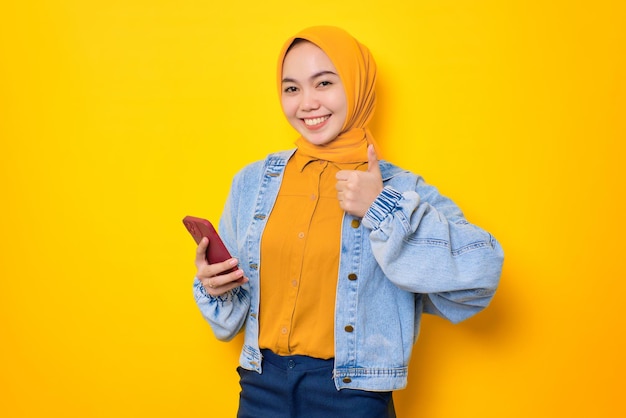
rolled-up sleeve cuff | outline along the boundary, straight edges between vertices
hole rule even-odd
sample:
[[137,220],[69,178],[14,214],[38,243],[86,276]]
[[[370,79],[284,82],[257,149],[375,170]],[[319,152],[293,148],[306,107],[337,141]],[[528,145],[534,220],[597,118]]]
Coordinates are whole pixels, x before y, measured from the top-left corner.
[[366,213],[363,219],[363,222],[366,227],[373,229],[377,227],[397,206],[399,201],[402,197],[401,193],[386,185]]
[[223,303],[232,301],[234,299],[234,295],[239,291],[239,287],[230,290],[222,295],[218,296],[214,296],[207,293],[204,287],[197,277],[195,277],[193,286],[195,299],[199,304],[203,300],[210,302],[219,302]]

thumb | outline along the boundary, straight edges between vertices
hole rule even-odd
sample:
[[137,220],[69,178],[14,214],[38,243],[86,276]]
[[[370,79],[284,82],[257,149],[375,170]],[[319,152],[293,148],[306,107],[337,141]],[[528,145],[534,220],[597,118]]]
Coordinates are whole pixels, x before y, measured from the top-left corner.
[[373,145],[371,143],[368,147],[368,167],[367,172],[380,174],[380,169],[378,160],[376,152]]

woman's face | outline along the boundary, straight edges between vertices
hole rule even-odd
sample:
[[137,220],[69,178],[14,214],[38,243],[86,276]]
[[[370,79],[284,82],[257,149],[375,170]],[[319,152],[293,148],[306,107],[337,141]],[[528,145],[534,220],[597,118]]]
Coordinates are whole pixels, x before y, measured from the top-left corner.
[[302,41],[293,46],[284,59],[282,71],[282,87],[281,102],[283,111],[291,125],[309,142],[316,145],[324,145],[330,143],[341,133],[347,114],[347,102],[345,92],[337,71],[330,59],[319,47],[307,41]]

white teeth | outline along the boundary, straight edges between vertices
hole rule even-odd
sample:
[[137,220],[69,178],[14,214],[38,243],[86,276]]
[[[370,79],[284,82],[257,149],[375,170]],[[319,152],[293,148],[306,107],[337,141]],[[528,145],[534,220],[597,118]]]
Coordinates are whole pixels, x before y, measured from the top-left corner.
[[319,124],[325,121],[330,117],[328,116],[324,116],[322,117],[315,118],[309,119],[304,119],[304,121],[307,126],[311,126]]

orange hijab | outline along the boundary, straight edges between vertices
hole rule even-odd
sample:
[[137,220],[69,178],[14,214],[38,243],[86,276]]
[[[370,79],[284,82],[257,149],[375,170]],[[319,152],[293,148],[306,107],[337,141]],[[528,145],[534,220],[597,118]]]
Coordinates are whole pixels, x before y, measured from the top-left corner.
[[279,97],[282,93],[282,70],[283,62],[289,48],[296,39],[304,39],[314,44],[324,51],[333,63],[343,84],[347,100],[347,115],[342,130],[337,138],[328,144],[323,146],[313,145],[300,136],[296,141],[299,150],[312,157],[339,162],[367,162],[367,144],[374,144],[378,155],[380,156],[377,145],[367,126],[373,114],[376,103],[375,85],[376,77],[376,64],[368,48],[359,42],[344,30],[336,27],[326,26],[317,26],[304,29],[286,41],[279,55],[277,76]]

